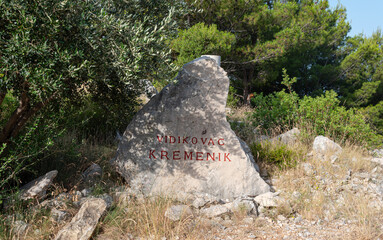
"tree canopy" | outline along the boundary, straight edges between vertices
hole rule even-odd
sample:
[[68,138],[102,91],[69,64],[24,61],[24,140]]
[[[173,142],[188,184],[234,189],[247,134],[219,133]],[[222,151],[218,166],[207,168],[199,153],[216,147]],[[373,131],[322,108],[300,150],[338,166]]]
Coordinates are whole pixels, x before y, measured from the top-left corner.
[[219,30],[235,34],[236,40],[228,58],[224,59],[223,63],[226,68],[232,70],[234,76],[241,81],[241,86],[244,100],[250,92],[255,91],[268,93],[281,89],[282,73],[281,69],[285,67],[290,75],[297,77],[298,81],[294,88],[300,95],[313,94],[331,88],[336,79],[339,62],[338,48],[343,44],[350,27],[346,20],[345,9],[341,8],[330,10],[327,1],[315,1],[311,0],[299,1],[270,1],[256,0],[246,1],[223,0],[214,2],[206,1],[186,1],[200,10],[189,15],[191,25],[200,22],[207,24],[216,24]]

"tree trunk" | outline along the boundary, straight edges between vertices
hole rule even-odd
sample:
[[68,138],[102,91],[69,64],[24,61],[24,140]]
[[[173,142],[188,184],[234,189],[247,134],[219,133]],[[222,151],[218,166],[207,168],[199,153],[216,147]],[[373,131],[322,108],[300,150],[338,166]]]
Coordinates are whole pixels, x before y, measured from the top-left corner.
[[30,105],[30,99],[25,91],[21,95],[18,108],[14,111],[3,128],[0,134],[0,144],[7,143],[11,140],[9,139],[16,137],[31,117],[43,108],[43,107],[55,97],[56,93],[54,94],[43,102],[38,103],[33,106]]
[[244,70],[243,87],[243,100],[245,105],[249,105],[250,103],[249,95],[250,93],[250,84],[252,80],[253,76],[253,70],[252,68],[248,69],[245,68]]
[[6,94],[5,90],[4,92],[0,92],[0,108],[1,106],[3,101],[6,95]]

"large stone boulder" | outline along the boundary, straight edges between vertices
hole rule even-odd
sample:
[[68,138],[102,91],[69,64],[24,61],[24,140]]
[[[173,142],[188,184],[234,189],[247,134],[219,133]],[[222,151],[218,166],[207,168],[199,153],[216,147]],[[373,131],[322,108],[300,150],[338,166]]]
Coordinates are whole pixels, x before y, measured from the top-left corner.
[[185,65],[176,78],[177,83],[166,86],[162,91],[151,99],[136,115],[128,126],[119,145],[116,158],[112,162],[116,167],[117,171],[126,179],[132,188],[140,189],[145,194],[157,194],[174,195],[181,193],[204,192],[223,199],[232,199],[245,195],[258,195],[269,191],[270,187],[264,181],[257,172],[255,162],[244,150],[239,140],[226,120],[225,108],[229,85],[229,80],[225,71],[217,65],[215,61],[206,57],[201,57]]

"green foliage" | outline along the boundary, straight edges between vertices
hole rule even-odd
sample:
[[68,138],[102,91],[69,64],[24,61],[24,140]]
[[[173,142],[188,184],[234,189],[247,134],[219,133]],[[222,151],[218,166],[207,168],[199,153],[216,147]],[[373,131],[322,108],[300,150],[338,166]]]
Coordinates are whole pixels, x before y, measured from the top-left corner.
[[262,162],[278,166],[280,169],[284,169],[288,168],[293,167],[297,164],[298,159],[300,158],[300,154],[298,151],[291,149],[286,145],[278,143],[279,144],[274,144],[268,141],[264,141],[260,143],[254,143],[250,146],[253,156],[255,156],[257,162]]
[[317,1],[313,0],[301,1],[264,1],[254,0],[246,1],[242,0],[202,1],[185,1],[201,11],[190,12],[187,16],[192,25],[203,22],[208,25],[215,24],[219,30],[234,33],[236,37],[236,41],[230,53],[222,62],[223,66],[227,69],[241,81],[244,100],[248,99],[247,94],[253,91],[268,93],[281,90],[283,77],[278,69],[284,67],[299,80],[295,87],[297,93],[301,96],[308,94],[315,95],[326,89],[332,88],[338,75],[339,57],[338,50],[342,45],[350,28],[347,22],[344,8],[330,9],[327,1]]
[[362,38],[361,36],[357,36],[348,40],[347,45],[342,51],[346,55],[341,64],[342,75],[339,81],[340,93],[347,106],[356,107],[365,107],[370,105],[374,105],[383,100],[383,68],[382,64],[383,58],[383,50],[382,46],[383,42],[383,38],[381,32],[377,31],[369,38]]
[[380,101],[378,104],[369,106],[361,110],[366,114],[366,115],[369,122],[370,122],[374,129],[376,131],[381,135],[383,135],[383,101]]
[[[249,119],[254,126],[258,126],[267,131],[278,127],[287,130],[297,126],[302,132],[304,139],[309,140],[318,135],[326,135],[341,143],[347,142],[365,145],[374,146],[381,144],[382,136],[378,135],[369,125],[361,111],[353,108],[347,110],[344,106],[340,106],[340,101],[337,95],[334,91],[326,91],[323,95],[316,97],[306,96],[302,99],[293,91],[288,94],[283,90],[279,92],[265,96],[262,94],[256,94],[252,102],[255,110],[249,115]],[[370,108],[371,115],[379,116],[379,110]],[[285,76],[285,82],[288,86],[295,80],[289,80],[288,76]]]
[[236,91],[234,87],[233,86],[229,86],[229,90],[227,100],[227,107],[229,107],[233,108],[238,106],[239,102],[239,98],[237,97],[236,96]]
[[235,36],[231,33],[218,30],[215,24],[208,26],[203,23],[199,23],[186,30],[182,30],[178,33],[178,37],[171,42],[171,48],[178,54],[176,62],[179,67],[190,61],[203,55],[220,55],[224,57],[230,52],[235,40]]
[[0,0],[0,145],[4,146],[0,155],[0,192],[8,191],[31,176],[20,179],[20,174],[30,171],[37,172],[36,165],[37,161],[47,157],[47,151],[61,132],[66,130],[77,131],[80,138],[107,137],[114,135],[116,130],[125,128],[137,108],[136,98],[142,91],[142,79],[161,81],[174,73],[175,65],[171,63],[170,50],[165,40],[176,35],[176,17],[183,12],[180,1],[121,0],[81,1],[76,0],[62,1],[46,0],[48,1]]
[[6,144],[4,143],[0,150],[0,201],[16,187],[21,183],[20,174],[33,171],[32,167],[38,163],[38,161],[42,160],[43,155],[54,143],[55,138],[61,133],[58,131],[57,126],[56,119],[49,119],[47,115],[44,119],[40,116],[35,118],[33,122],[29,123],[24,132],[12,141],[12,146],[8,148],[5,148]]

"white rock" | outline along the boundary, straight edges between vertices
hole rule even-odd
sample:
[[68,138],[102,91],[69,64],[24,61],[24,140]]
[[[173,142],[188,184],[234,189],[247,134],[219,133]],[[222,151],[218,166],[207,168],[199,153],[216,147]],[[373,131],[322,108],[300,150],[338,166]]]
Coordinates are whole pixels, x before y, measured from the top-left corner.
[[300,130],[296,128],[294,128],[284,133],[279,135],[271,140],[274,141],[279,141],[287,145],[292,144],[294,144],[298,139],[299,134],[300,136]]
[[322,136],[318,136],[314,139],[313,146],[313,150],[316,154],[325,155],[330,153],[331,154],[340,154],[342,151],[342,149],[339,144],[338,144],[326,137]]
[[106,203],[103,199],[97,198],[91,198],[86,201],[81,207],[79,211],[73,218],[70,223],[64,226],[64,228],[59,231],[55,239],[56,240],[88,240],[91,236],[100,218],[105,212],[107,207]]
[[257,214],[257,209],[253,199],[246,199],[238,198],[231,202],[224,205],[225,206],[233,212],[236,211],[244,211],[248,214]]
[[383,158],[371,158],[371,161],[377,163],[382,166],[383,166]]
[[220,216],[224,214],[230,213],[230,209],[223,205],[212,205],[214,206],[209,206],[211,207],[201,209],[200,212],[201,214],[211,218]]
[[11,230],[13,235],[15,235],[16,239],[23,239],[23,237],[26,233],[30,225],[21,220],[17,220],[11,224]]
[[54,178],[57,176],[58,172],[57,170],[53,170],[38,178],[28,183],[20,188],[21,191],[20,196],[21,199],[25,200],[37,197],[37,198],[41,198],[45,196],[45,191],[51,184]]
[[270,186],[259,176],[256,163],[244,148],[226,120],[225,109],[229,85],[229,79],[226,72],[209,58],[203,57],[184,65],[177,77],[177,83],[166,86],[162,91],[151,99],[136,115],[129,124],[118,147],[117,155],[112,163],[129,184],[133,188],[141,190],[145,195],[168,195],[173,196],[180,192],[205,192],[219,198],[232,200],[239,196],[248,195],[255,196],[270,191]]
[[277,195],[277,193],[267,192],[269,193],[265,193],[254,198],[254,200],[259,206],[268,208],[273,207],[277,207],[278,204],[277,204],[280,199]]
[[165,213],[165,217],[166,217],[173,221],[177,221],[192,215],[193,214],[189,206],[185,205],[173,205],[167,209]]
[[92,163],[92,165],[85,170],[82,174],[82,180],[86,183],[95,183],[96,181],[101,179],[103,173],[102,169],[98,164],[94,163]]
[[69,217],[69,213],[65,211],[57,210],[56,208],[52,208],[54,209],[51,209],[51,218],[55,221],[59,223],[60,223],[65,220]]

